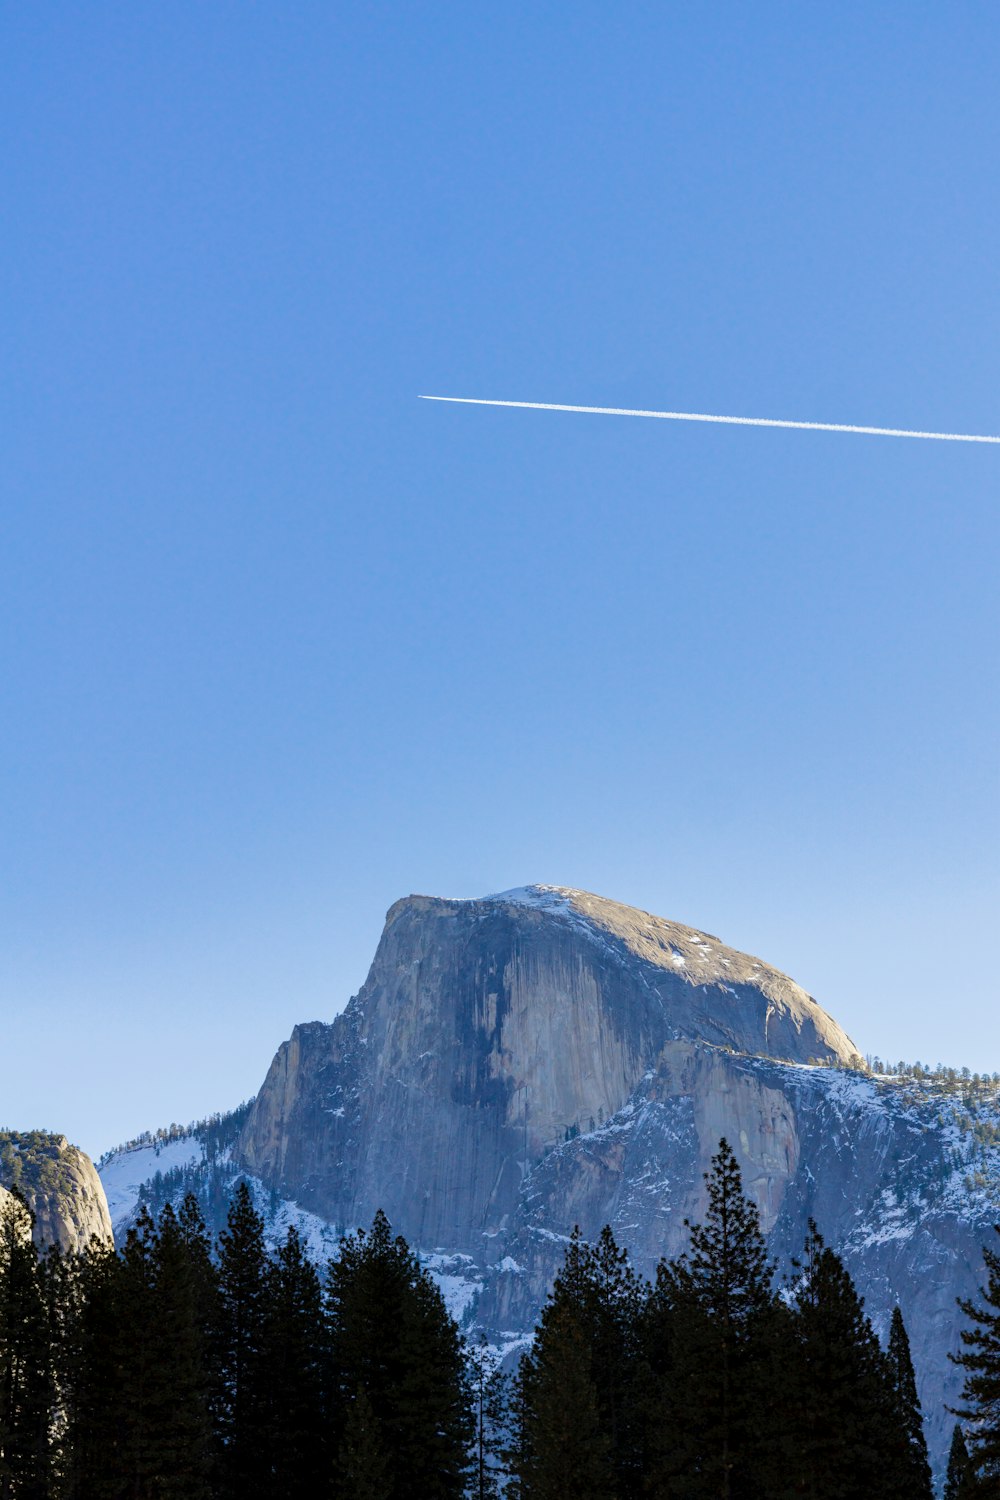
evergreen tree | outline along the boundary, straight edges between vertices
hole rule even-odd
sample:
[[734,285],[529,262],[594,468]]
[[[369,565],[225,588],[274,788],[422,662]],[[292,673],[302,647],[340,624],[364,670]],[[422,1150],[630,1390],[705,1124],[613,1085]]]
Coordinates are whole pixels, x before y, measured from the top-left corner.
[[77,1397],[77,1376],[79,1368],[79,1330],[84,1254],[62,1253],[58,1245],[52,1245],[39,1263],[39,1267],[51,1355],[52,1389],[54,1416],[50,1431],[50,1449],[53,1495],[66,1498],[73,1494],[74,1472],[73,1438]]
[[932,1479],[920,1405],[910,1351],[909,1341],[901,1311],[897,1304],[893,1311],[887,1352],[889,1376],[895,1401],[896,1415],[901,1442],[897,1471],[900,1500],[932,1500]]
[[[423,1500],[459,1500],[469,1471],[473,1421],[463,1342],[438,1290],[401,1238],[393,1239],[385,1214],[377,1212],[370,1232],[360,1231],[342,1241],[338,1258],[330,1264],[327,1303],[330,1323],[333,1417],[338,1493],[350,1497],[348,1440],[357,1445],[367,1430],[380,1433],[390,1500],[420,1495]],[[373,1419],[358,1417],[358,1390],[365,1393]]]
[[178,1230],[185,1249],[190,1276],[195,1320],[201,1332],[201,1359],[209,1432],[209,1476],[213,1493],[217,1492],[221,1483],[223,1449],[222,1435],[225,1400],[223,1373],[225,1342],[219,1273],[212,1256],[211,1242],[197,1198],[190,1191],[184,1198],[177,1216]]
[[211,1463],[210,1393],[212,1384],[208,1353],[208,1332],[203,1323],[203,1288],[198,1281],[201,1270],[197,1260],[200,1238],[181,1226],[170,1203],[162,1209],[152,1250],[152,1281],[149,1310],[151,1353],[148,1381],[149,1463],[152,1476],[148,1493],[154,1500],[208,1500]]
[[571,1495],[576,1500],[611,1500],[615,1492],[610,1440],[600,1420],[597,1389],[592,1370],[592,1356],[579,1307],[570,1291],[575,1279],[571,1248],[560,1289],[554,1291],[543,1312],[534,1347],[522,1362],[521,1387],[520,1496],[525,1500],[560,1500]]
[[481,1335],[479,1346],[469,1358],[470,1382],[475,1417],[474,1470],[470,1486],[471,1500],[499,1500],[511,1475],[515,1441],[512,1381],[503,1371],[498,1354],[489,1346],[485,1335]]
[[48,1325],[36,1250],[32,1240],[33,1216],[25,1201],[15,1192],[9,1193],[0,1212],[0,1497],[4,1500],[48,1500],[52,1478],[49,1439],[53,1395]]
[[255,1209],[247,1182],[241,1180],[230,1203],[226,1230],[219,1236],[219,1280],[223,1393],[220,1425],[223,1447],[221,1466],[223,1495],[236,1500],[253,1500],[257,1496],[269,1496],[269,1478],[261,1461],[265,1403],[262,1353],[267,1263],[263,1221]]
[[269,1493],[293,1500],[310,1500],[322,1493],[327,1467],[324,1398],[324,1326],[322,1289],[317,1271],[305,1253],[297,1231],[293,1226],[268,1271],[262,1334],[263,1366],[262,1463],[269,1473]]
[[[983,1494],[1000,1495],[1000,1254],[986,1246],[983,1251],[988,1283],[981,1293],[981,1304],[969,1299],[959,1299],[959,1307],[974,1326],[960,1332],[965,1351],[949,1357],[966,1371],[962,1395],[963,1405],[954,1412],[966,1423],[966,1432],[972,1469],[981,1483]],[[995,1230],[1000,1235],[1000,1224]]]
[[389,1471],[389,1460],[377,1419],[365,1390],[359,1386],[345,1413],[338,1476],[339,1491],[353,1500],[392,1500],[393,1492]]
[[107,1415],[114,1424],[114,1442],[111,1455],[105,1455],[105,1471],[97,1475],[100,1496],[113,1496],[117,1500],[146,1500],[152,1493],[159,1473],[156,1424],[163,1393],[157,1368],[155,1319],[153,1307],[155,1225],[147,1209],[142,1206],[130,1231],[112,1278],[109,1335],[111,1362]]
[[956,1423],[953,1432],[943,1492],[943,1500],[972,1500],[976,1487],[975,1478],[961,1426]]
[[632,1270],[627,1253],[617,1245],[609,1225],[604,1227],[585,1263],[588,1296],[584,1305],[601,1423],[610,1444],[617,1500],[630,1500],[641,1493],[643,1485],[641,1440],[638,1419],[638,1337],[640,1314],[647,1289]]
[[71,1281],[72,1312],[67,1318],[63,1373],[69,1399],[67,1403],[67,1434],[66,1493],[70,1500],[111,1500],[122,1492],[117,1479],[123,1462],[122,1402],[124,1376],[120,1354],[121,1328],[119,1297],[123,1265],[110,1244],[92,1243],[86,1253],[75,1259]]
[[576,1228],[542,1316],[535,1347],[524,1363],[521,1387],[525,1453],[525,1484],[539,1487],[543,1471],[560,1472],[565,1460],[558,1456],[565,1441],[558,1417],[560,1382],[570,1382],[589,1413],[592,1400],[596,1423],[595,1432],[584,1439],[587,1457],[580,1450],[584,1469],[603,1484],[609,1484],[620,1500],[641,1494],[642,1481],[640,1437],[637,1420],[637,1340],[642,1291],[625,1252],[618,1247],[609,1226],[604,1228],[595,1247],[586,1246]]
[[110,1246],[94,1244],[62,1270],[61,1393],[66,1429],[63,1493],[70,1500],[206,1500],[210,1493],[212,1375],[208,1351],[204,1286],[206,1244],[203,1225],[194,1234],[189,1207],[183,1223],[167,1204],[156,1227],[146,1208],[141,1209],[119,1257]]
[[921,1490],[900,1490],[899,1455],[906,1450],[907,1434],[900,1420],[890,1370],[849,1274],[836,1254],[825,1247],[813,1224],[806,1247],[805,1274],[795,1294],[795,1348],[789,1371],[795,1395],[788,1476],[790,1493],[832,1500],[854,1500],[860,1496],[886,1498],[902,1493],[920,1496]]
[[754,1204],[743,1195],[740,1171],[731,1147],[723,1139],[706,1177],[708,1209],[704,1223],[691,1226],[691,1250],[673,1262],[662,1262],[644,1317],[646,1353],[651,1369],[658,1374],[655,1390],[646,1403],[648,1492],[654,1496],[717,1497],[726,1500],[758,1492],[770,1440],[764,1415],[769,1406],[771,1332],[779,1314],[772,1286],[773,1275]]

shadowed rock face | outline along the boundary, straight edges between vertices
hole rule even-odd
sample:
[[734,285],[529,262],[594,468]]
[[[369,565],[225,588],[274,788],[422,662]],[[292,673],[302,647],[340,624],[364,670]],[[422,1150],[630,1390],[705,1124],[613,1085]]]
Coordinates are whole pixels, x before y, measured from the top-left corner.
[[784,1264],[802,1248],[810,1216],[847,1262],[883,1338],[897,1299],[907,1319],[935,1458],[944,1459],[958,1382],[946,1355],[959,1344],[955,1295],[974,1296],[994,1208],[966,1190],[954,1120],[929,1092],[921,1100],[849,1070],[859,1061],[853,1043],[824,1011],[788,977],[700,932],[581,892],[533,887],[469,903],[411,896],[392,907],[366,984],[334,1023],[299,1026],[280,1048],[236,1146],[236,1159],[272,1190],[344,1229],[369,1222],[380,1206],[415,1247],[446,1252],[476,1287],[476,1322],[502,1344],[532,1329],[574,1224],[593,1239],[607,1222],[645,1275],[686,1244],[685,1220],[704,1213],[704,1174],[722,1135],[732,1143],[775,1256]]
[[17,1186],[35,1215],[33,1238],[40,1249],[56,1243],[64,1250],[82,1249],[95,1237],[109,1242],[113,1237],[105,1193],[94,1164],[86,1154],[68,1142],[65,1136],[34,1132],[3,1132],[0,1136],[0,1182],[5,1188]]

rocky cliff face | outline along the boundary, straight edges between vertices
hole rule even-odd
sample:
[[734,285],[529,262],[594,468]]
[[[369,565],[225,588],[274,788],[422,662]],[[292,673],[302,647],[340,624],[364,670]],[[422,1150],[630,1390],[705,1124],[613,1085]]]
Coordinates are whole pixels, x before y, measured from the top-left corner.
[[340,1229],[368,1223],[379,1206],[436,1268],[453,1301],[504,1347],[514,1346],[531,1329],[575,1223],[591,1238],[608,1222],[645,1274],[686,1242],[683,1220],[703,1212],[703,1175],[722,1135],[731,1141],[779,1262],[800,1251],[810,1216],[845,1258],[883,1335],[897,1299],[910,1328],[932,1444],[940,1461],[950,1424],[943,1407],[958,1391],[946,1354],[957,1346],[956,1295],[974,1294],[998,1198],[1000,1129],[971,1119],[971,1104],[926,1085],[865,1078],[852,1042],[823,1010],[785,975],[703,933],[581,892],[535,887],[470,903],[412,897],[392,907],[366,985],[332,1024],[301,1025],[279,1050],[232,1154],[267,1192]]
[[0,1183],[5,1188],[18,1187],[35,1215],[34,1239],[40,1249],[56,1243],[66,1250],[82,1249],[94,1237],[105,1240],[112,1239],[111,1223],[103,1186],[93,1163],[87,1155],[67,1141],[65,1136],[34,1132],[0,1132]]
[[503,1235],[517,1210],[524,1176],[551,1150],[573,1135],[593,1131],[623,1106],[671,1043],[699,1039],[746,1054],[847,1063],[856,1054],[852,1042],[809,996],[778,972],[699,932],[582,893],[533,888],[480,901],[461,902],[412,897],[392,907],[365,987],[332,1025],[302,1025],[279,1050],[238,1144],[237,1157],[254,1174],[311,1210],[342,1225],[369,1221],[380,1206],[413,1241],[481,1254],[484,1237]]

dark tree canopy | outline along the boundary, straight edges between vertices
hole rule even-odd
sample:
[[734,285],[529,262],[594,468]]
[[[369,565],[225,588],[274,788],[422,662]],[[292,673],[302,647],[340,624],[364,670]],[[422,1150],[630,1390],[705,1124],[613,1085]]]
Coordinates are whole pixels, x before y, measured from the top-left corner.
[[[390,1500],[418,1494],[430,1500],[460,1500],[470,1466],[473,1425],[471,1395],[462,1342],[440,1294],[403,1239],[393,1237],[385,1214],[378,1212],[369,1233],[362,1229],[342,1242],[339,1257],[330,1266],[327,1298],[331,1329],[331,1379],[340,1418],[334,1429],[338,1458],[335,1468],[344,1478],[344,1499],[351,1493],[346,1475],[366,1450],[370,1432],[379,1432]],[[355,1410],[359,1390],[363,1391],[371,1413]]]
[[593,1249],[584,1243],[576,1229],[540,1320],[534,1347],[523,1362],[520,1380],[522,1419],[522,1479],[524,1496],[545,1497],[569,1492],[585,1496],[615,1493],[624,1499],[641,1491],[642,1475],[638,1422],[636,1344],[643,1289],[607,1226]]
[[[0,1500],[436,1500],[800,1500],[927,1500],[930,1492],[921,1414],[905,1325],[898,1313],[882,1350],[846,1268],[813,1228],[794,1282],[779,1297],[753,1202],[744,1194],[737,1159],[724,1140],[706,1177],[704,1219],[691,1227],[688,1253],[660,1264],[652,1287],[637,1277],[609,1227],[590,1245],[575,1230],[519,1373],[503,1373],[497,1351],[484,1344],[469,1352],[434,1283],[384,1216],[343,1239],[323,1279],[295,1228],[269,1249],[249,1183],[239,1185],[214,1252],[194,1197],[138,1214],[119,1251],[96,1243],[80,1254],[37,1257],[27,1207],[14,1196],[0,1208]],[[990,1280],[964,1343],[966,1432],[956,1429],[946,1489],[948,1500],[998,1494],[993,1455],[1000,1325],[1000,1256],[987,1254]]]
[[724,1139],[706,1177],[708,1205],[704,1222],[691,1226],[691,1251],[674,1261],[660,1264],[651,1300],[649,1323],[658,1329],[664,1348],[651,1348],[650,1359],[668,1373],[653,1400],[648,1485],[656,1496],[727,1497],[753,1494],[759,1484],[766,1448],[760,1415],[768,1400],[770,1330],[778,1314],[773,1277],[755,1206],[744,1194],[738,1162]]
[[944,1487],[942,1493],[943,1500],[971,1500],[977,1488],[976,1480],[961,1426],[957,1423],[953,1430]]
[[220,1352],[223,1378],[223,1397],[221,1417],[223,1489],[234,1500],[248,1500],[268,1494],[268,1475],[259,1458],[258,1435],[265,1421],[263,1350],[267,1258],[263,1220],[255,1209],[249,1187],[244,1180],[238,1186],[230,1205],[226,1228],[219,1237]]
[[793,1381],[798,1395],[792,1450],[800,1492],[824,1494],[831,1500],[848,1500],[858,1494],[885,1496],[892,1493],[890,1466],[904,1442],[902,1425],[898,1422],[888,1366],[852,1280],[839,1257],[827,1247],[813,1225],[806,1247],[804,1275],[796,1291],[794,1328],[796,1336]]
[[292,1500],[310,1500],[322,1491],[330,1461],[324,1387],[327,1356],[327,1340],[323,1314],[323,1296],[319,1275],[305,1252],[296,1228],[290,1227],[285,1242],[267,1269],[261,1337],[262,1357],[261,1414],[258,1439],[261,1465],[266,1471],[271,1492]]
[[17,1192],[7,1194],[0,1210],[0,1498],[7,1500],[44,1500],[48,1496],[52,1465],[48,1441],[50,1414],[54,1395],[47,1310],[38,1271],[38,1255],[32,1240],[33,1217],[26,1203]]

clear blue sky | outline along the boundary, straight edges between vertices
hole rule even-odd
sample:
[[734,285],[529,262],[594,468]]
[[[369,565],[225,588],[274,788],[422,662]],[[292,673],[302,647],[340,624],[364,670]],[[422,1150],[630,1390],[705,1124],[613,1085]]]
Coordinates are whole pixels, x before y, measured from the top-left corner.
[[3,1124],[62,1129],[94,1153],[139,1129],[229,1106],[253,1091],[295,1021],[332,1017],[362,981],[389,903],[410,891],[470,896],[535,880],[582,886],[700,926],[787,969],[871,1051],[1000,1069],[1000,1026],[990,931],[997,915],[1000,449],[430,405],[417,392],[683,409],[989,433],[1000,431],[1000,16],[993,6],[760,4],[63,4],[38,1],[2,12],[3,546],[0,550]]

